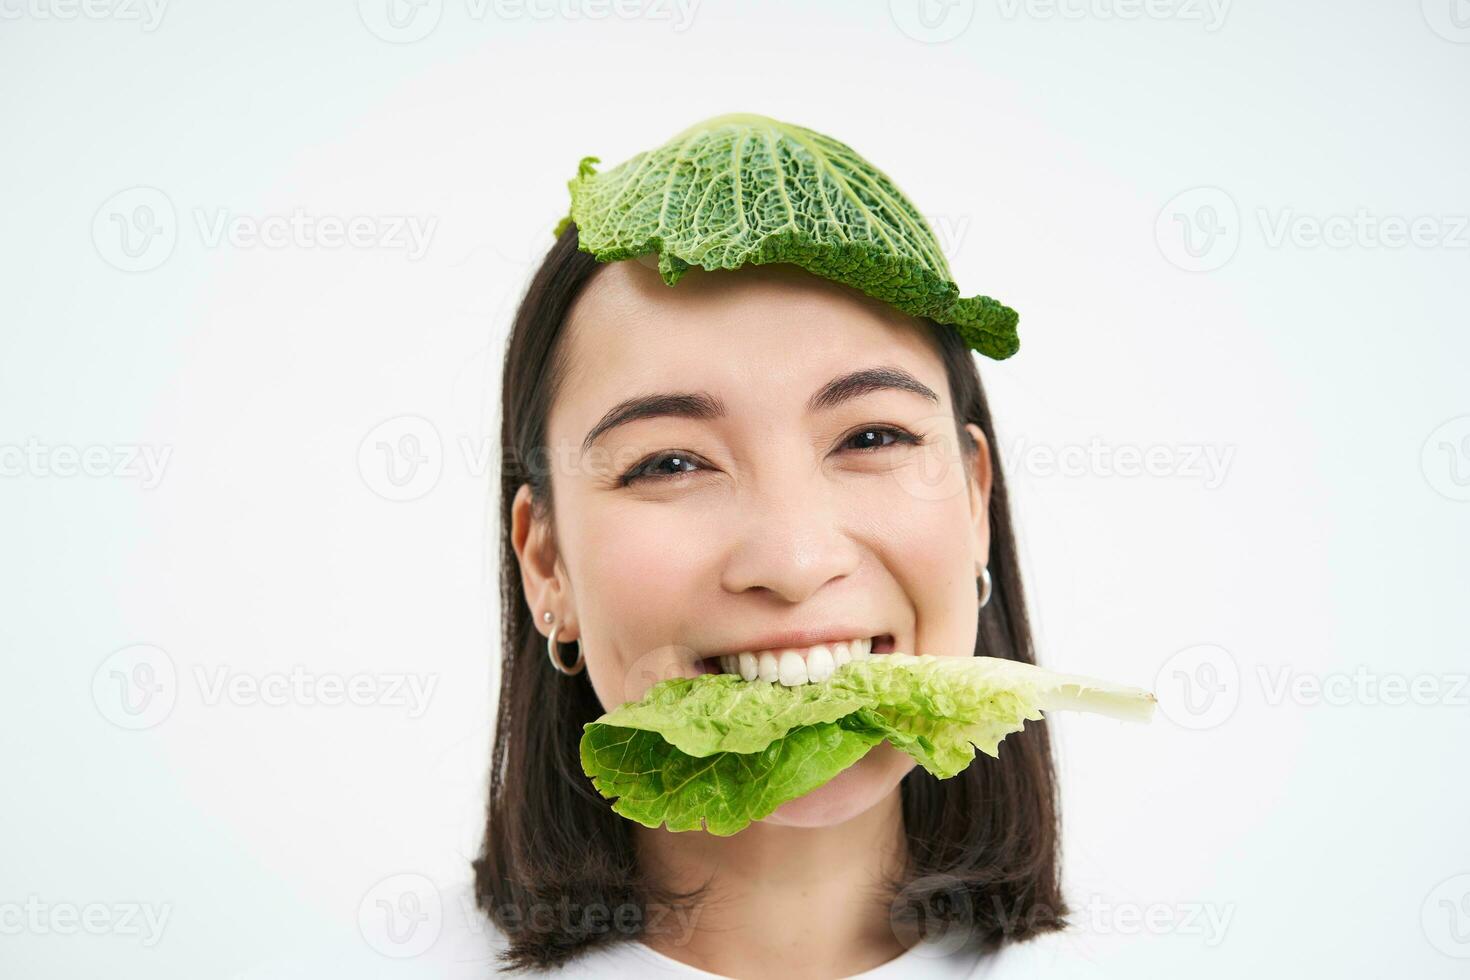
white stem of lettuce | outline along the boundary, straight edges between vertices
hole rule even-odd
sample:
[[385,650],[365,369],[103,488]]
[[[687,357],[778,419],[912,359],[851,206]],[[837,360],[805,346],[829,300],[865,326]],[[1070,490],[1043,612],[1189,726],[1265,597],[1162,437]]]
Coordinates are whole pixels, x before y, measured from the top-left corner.
[[939,669],[972,677],[976,680],[1013,689],[1031,690],[1037,707],[1044,711],[1068,710],[1092,713],[1130,722],[1149,722],[1156,706],[1156,696],[1144,689],[1121,685],[1081,675],[1056,673],[1031,664],[991,657],[918,657],[903,653],[888,653],[880,657],[897,665],[930,661]]

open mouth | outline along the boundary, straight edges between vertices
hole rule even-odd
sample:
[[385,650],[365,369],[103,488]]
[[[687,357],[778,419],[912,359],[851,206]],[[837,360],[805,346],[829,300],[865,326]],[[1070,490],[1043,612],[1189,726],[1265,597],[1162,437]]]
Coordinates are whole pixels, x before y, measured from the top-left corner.
[[806,647],[765,650],[709,657],[696,662],[700,673],[724,673],[737,675],[748,681],[762,680],[789,686],[826,681],[838,667],[848,662],[893,652],[895,647],[893,635],[887,633],[869,637],[862,637],[840,642],[818,644]]

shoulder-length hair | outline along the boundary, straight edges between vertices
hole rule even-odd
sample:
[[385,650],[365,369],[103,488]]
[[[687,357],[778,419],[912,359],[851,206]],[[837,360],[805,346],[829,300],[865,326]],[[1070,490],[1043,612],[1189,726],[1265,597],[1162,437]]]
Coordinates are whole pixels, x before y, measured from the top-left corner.
[[[576,227],[567,225],[529,284],[508,338],[502,375],[500,513],[501,682],[491,758],[486,829],[480,855],[473,863],[477,904],[510,940],[500,959],[506,971],[557,966],[597,947],[649,935],[669,909],[691,909],[709,885],[684,893],[671,891],[638,866],[628,820],[616,814],[580,769],[579,743],[584,725],[604,713],[585,671],[566,677],[550,667],[526,599],[511,538],[511,509],[520,484],[529,483],[536,515],[550,520],[552,493],[546,439],[548,413],[565,375],[558,344],[570,307],[600,264],[579,248]],[[934,940],[934,932],[991,948],[1064,927],[1066,909],[1061,897],[1058,808],[1048,730],[1038,721],[1003,741],[998,759],[981,754],[960,775],[941,781],[917,765],[900,783],[908,863],[899,876],[888,878],[896,935]],[[992,598],[980,613],[974,654],[1035,662],[999,454],[992,451],[993,482],[989,505]],[[979,425],[992,448],[998,445],[974,358],[955,330],[927,321],[946,368],[957,428],[968,462],[977,450],[962,425]]]

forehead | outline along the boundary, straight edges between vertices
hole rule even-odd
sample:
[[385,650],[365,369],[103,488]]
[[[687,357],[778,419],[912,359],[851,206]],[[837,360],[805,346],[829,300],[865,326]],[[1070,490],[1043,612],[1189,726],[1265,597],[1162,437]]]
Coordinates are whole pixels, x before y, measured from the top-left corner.
[[[719,395],[737,411],[799,408],[813,391],[836,375],[862,367],[885,366],[904,368],[947,400],[948,390],[942,362],[923,322],[855,290],[784,263],[710,272],[692,267],[673,288],[664,283],[654,268],[636,260],[624,260],[601,267],[572,307],[565,330],[565,379],[552,414],[552,431],[580,425],[583,431],[613,403],[630,395],[652,392],[706,390]],[[580,438],[581,432],[559,431],[559,436]]]

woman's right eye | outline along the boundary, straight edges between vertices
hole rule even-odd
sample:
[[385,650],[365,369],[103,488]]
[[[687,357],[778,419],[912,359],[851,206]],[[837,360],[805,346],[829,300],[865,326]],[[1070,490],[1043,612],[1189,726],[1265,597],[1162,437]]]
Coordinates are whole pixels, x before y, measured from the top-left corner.
[[680,470],[676,472],[658,472],[657,468],[665,464],[679,465],[684,464],[696,465],[688,454],[678,453],[666,453],[652,458],[635,466],[623,475],[621,481],[624,486],[643,479],[665,480],[676,477],[683,473],[694,472],[691,470]]

